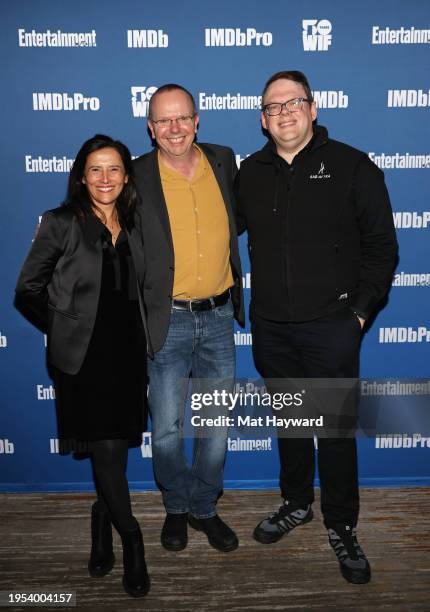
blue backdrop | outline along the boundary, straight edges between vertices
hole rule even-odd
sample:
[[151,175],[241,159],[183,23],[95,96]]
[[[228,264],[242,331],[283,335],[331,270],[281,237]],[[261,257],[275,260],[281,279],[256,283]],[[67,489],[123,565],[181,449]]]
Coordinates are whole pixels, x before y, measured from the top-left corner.
[[[0,490],[83,490],[92,487],[89,462],[58,454],[54,405],[51,383],[44,364],[44,338],[13,309],[14,286],[41,212],[57,206],[64,196],[68,169],[82,142],[99,131],[124,141],[136,157],[151,147],[146,128],[147,101],[158,86],[166,82],[179,82],[194,92],[200,111],[199,140],[232,146],[239,161],[265,144],[255,105],[266,78],[279,69],[299,69],[308,74],[319,109],[319,123],[328,127],[330,136],[364,150],[384,171],[392,202],[400,247],[400,261],[388,304],[362,340],[362,377],[366,379],[429,379],[430,305],[429,239],[430,211],[428,196],[430,166],[429,87],[430,4],[424,0],[347,3],[342,0],[307,1],[304,9],[290,0],[275,0],[263,6],[260,1],[175,2],[91,0],[64,3],[53,0],[21,0],[15,3],[1,1],[0,60],[4,86],[1,98],[2,138],[1,161],[3,197],[0,250],[1,271],[0,342],[1,383],[0,390]],[[392,393],[382,392],[388,411],[393,406],[411,420],[386,435],[360,439],[360,478],[362,484],[430,484],[430,434],[424,420],[414,421],[416,387],[395,387]],[[278,467],[275,439],[270,439],[258,450],[236,450],[233,441],[226,461],[226,487],[276,487]],[[146,433],[142,447],[130,451],[129,476],[133,488],[153,488],[150,435]],[[236,332],[239,377],[255,377],[251,354],[249,329]],[[245,242],[242,237],[245,292],[248,303],[250,279]],[[428,419],[428,384],[420,387]]]

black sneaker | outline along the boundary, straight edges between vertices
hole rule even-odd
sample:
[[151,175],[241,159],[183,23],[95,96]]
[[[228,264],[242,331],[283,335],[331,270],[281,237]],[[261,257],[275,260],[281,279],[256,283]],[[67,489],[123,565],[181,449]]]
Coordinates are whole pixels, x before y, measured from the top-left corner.
[[283,535],[289,532],[297,526],[310,522],[313,518],[313,511],[309,504],[306,508],[301,508],[291,503],[286,502],[279,508],[278,512],[272,514],[258,524],[253,533],[254,538],[259,542],[265,544],[275,543],[281,539]]
[[355,528],[349,525],[337,524],[328,529],[328,533],[329,541],[338,559],[342,576],[349,582],[355,584],[364,584],[369,582],[371,577],[371,572],[369,563],[363,551],[357,541]]

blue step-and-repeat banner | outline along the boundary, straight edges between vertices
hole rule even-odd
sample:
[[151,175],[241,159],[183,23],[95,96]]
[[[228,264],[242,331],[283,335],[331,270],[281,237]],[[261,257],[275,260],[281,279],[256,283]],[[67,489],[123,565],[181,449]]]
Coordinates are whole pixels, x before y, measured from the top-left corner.
[[[76,0],[70,4],[53,0],[1,1],[0,53],[2,78],[1,113],[1,147],[2,197],[0,255],[1,276],[0,333],[0,490],[84,490],[92,488],[89,461],[58,453],[53,389],[44,364],[45,338],[13,309],[14,286],[42,211],[58,206],[65,194],[67,174],[81,143],[96,133],[106,133],[125,142],[136,157],[152,147],[146,128],[148,100],[157,87],[166,82],[179,82],[194,92],[200,113],[199,141],[229,145],[234,149],[238,162],[265,144],[257,108],[264,81],[277,70],[300,69],[308,75],[318,107],[319,123],[328,127],[331,137],[362,149],[384,171],[392,202],[401,254],[389,300],[363,339],[361,370],[363,393],[377,399],[377,410],[395,411],[399,419],[374,436],[359,436],[361,485],[430,484],[430,433],[428,425],[430,377],[430,213],[429,190],[430,162],[430,3],[425,0],[364,0],[352,3],[341,0],[294,2],[287,0],[200,1]],[[275,438],[244,442],[231,435],[225,473],[226,487],[245,488],[277,486],[278,461]],[[132,488],[154,488],[151,461],[151,436],[147,433],[141,448],[131,449],[128,472]],[[254,377],[249,326],[235,332],[239,377]],[[245,294],[248,305],[251,282],[245,236],[241,238]],[[420,417],[414,418],[418,396]]]

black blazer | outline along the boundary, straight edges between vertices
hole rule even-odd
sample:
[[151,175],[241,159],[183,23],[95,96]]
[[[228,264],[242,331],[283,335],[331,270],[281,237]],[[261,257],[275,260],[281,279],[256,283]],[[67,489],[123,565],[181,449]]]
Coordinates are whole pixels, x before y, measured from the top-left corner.
[[[168,332],[171,308],[175,267],[173,242],[166,203],[164,197],[157,159],[157,149],[134,160],[135,181],[143,203],[137,209],[137,223],[141,226],[145,251],[146,271],[144,286],[144,298],[147,309],[148,326],[154,352],[162,348]],[[234,208],[233,183],[237,170],[233,151],[229,148],[216,145],[199,143],[199,147],[203,150],[211,166],[221,191],[229,220],[230,240],[230,260],[234,281],[232,296],[236,319],[240,325],[244,327],[244,314],[241,265],[239,255]]]
[[[72,375],[78,372],[83,362],[91,337],[96,317],[101,285],[102,261],[102,244],[100,239],[100,226],[97,220],[91,216],[83,223],[78,221],[69,209],[62,207],[44,213],[37,235],[22,268],[16,288],[17,306],[27,314],[35,324],[48,334],[48,362],[64,372]],[[145,266],[143,246],[139,227],[134,227],[131,231],[127,231],[130,249],[136,270],[140,308],[148,344],[148,352],[152,354],[147,328],[142,289]]]

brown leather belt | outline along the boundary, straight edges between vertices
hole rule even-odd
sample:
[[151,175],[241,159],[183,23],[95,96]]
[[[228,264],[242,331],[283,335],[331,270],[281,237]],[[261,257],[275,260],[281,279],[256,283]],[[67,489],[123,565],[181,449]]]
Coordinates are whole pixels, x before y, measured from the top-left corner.
[[172,308],[179,310],[195,312],[211,310],[219,306],[225,305],[230,298],[230,291],[229,289],[219,295],[204,299],[198,300],[178,300],[174,299],[172,303]]

